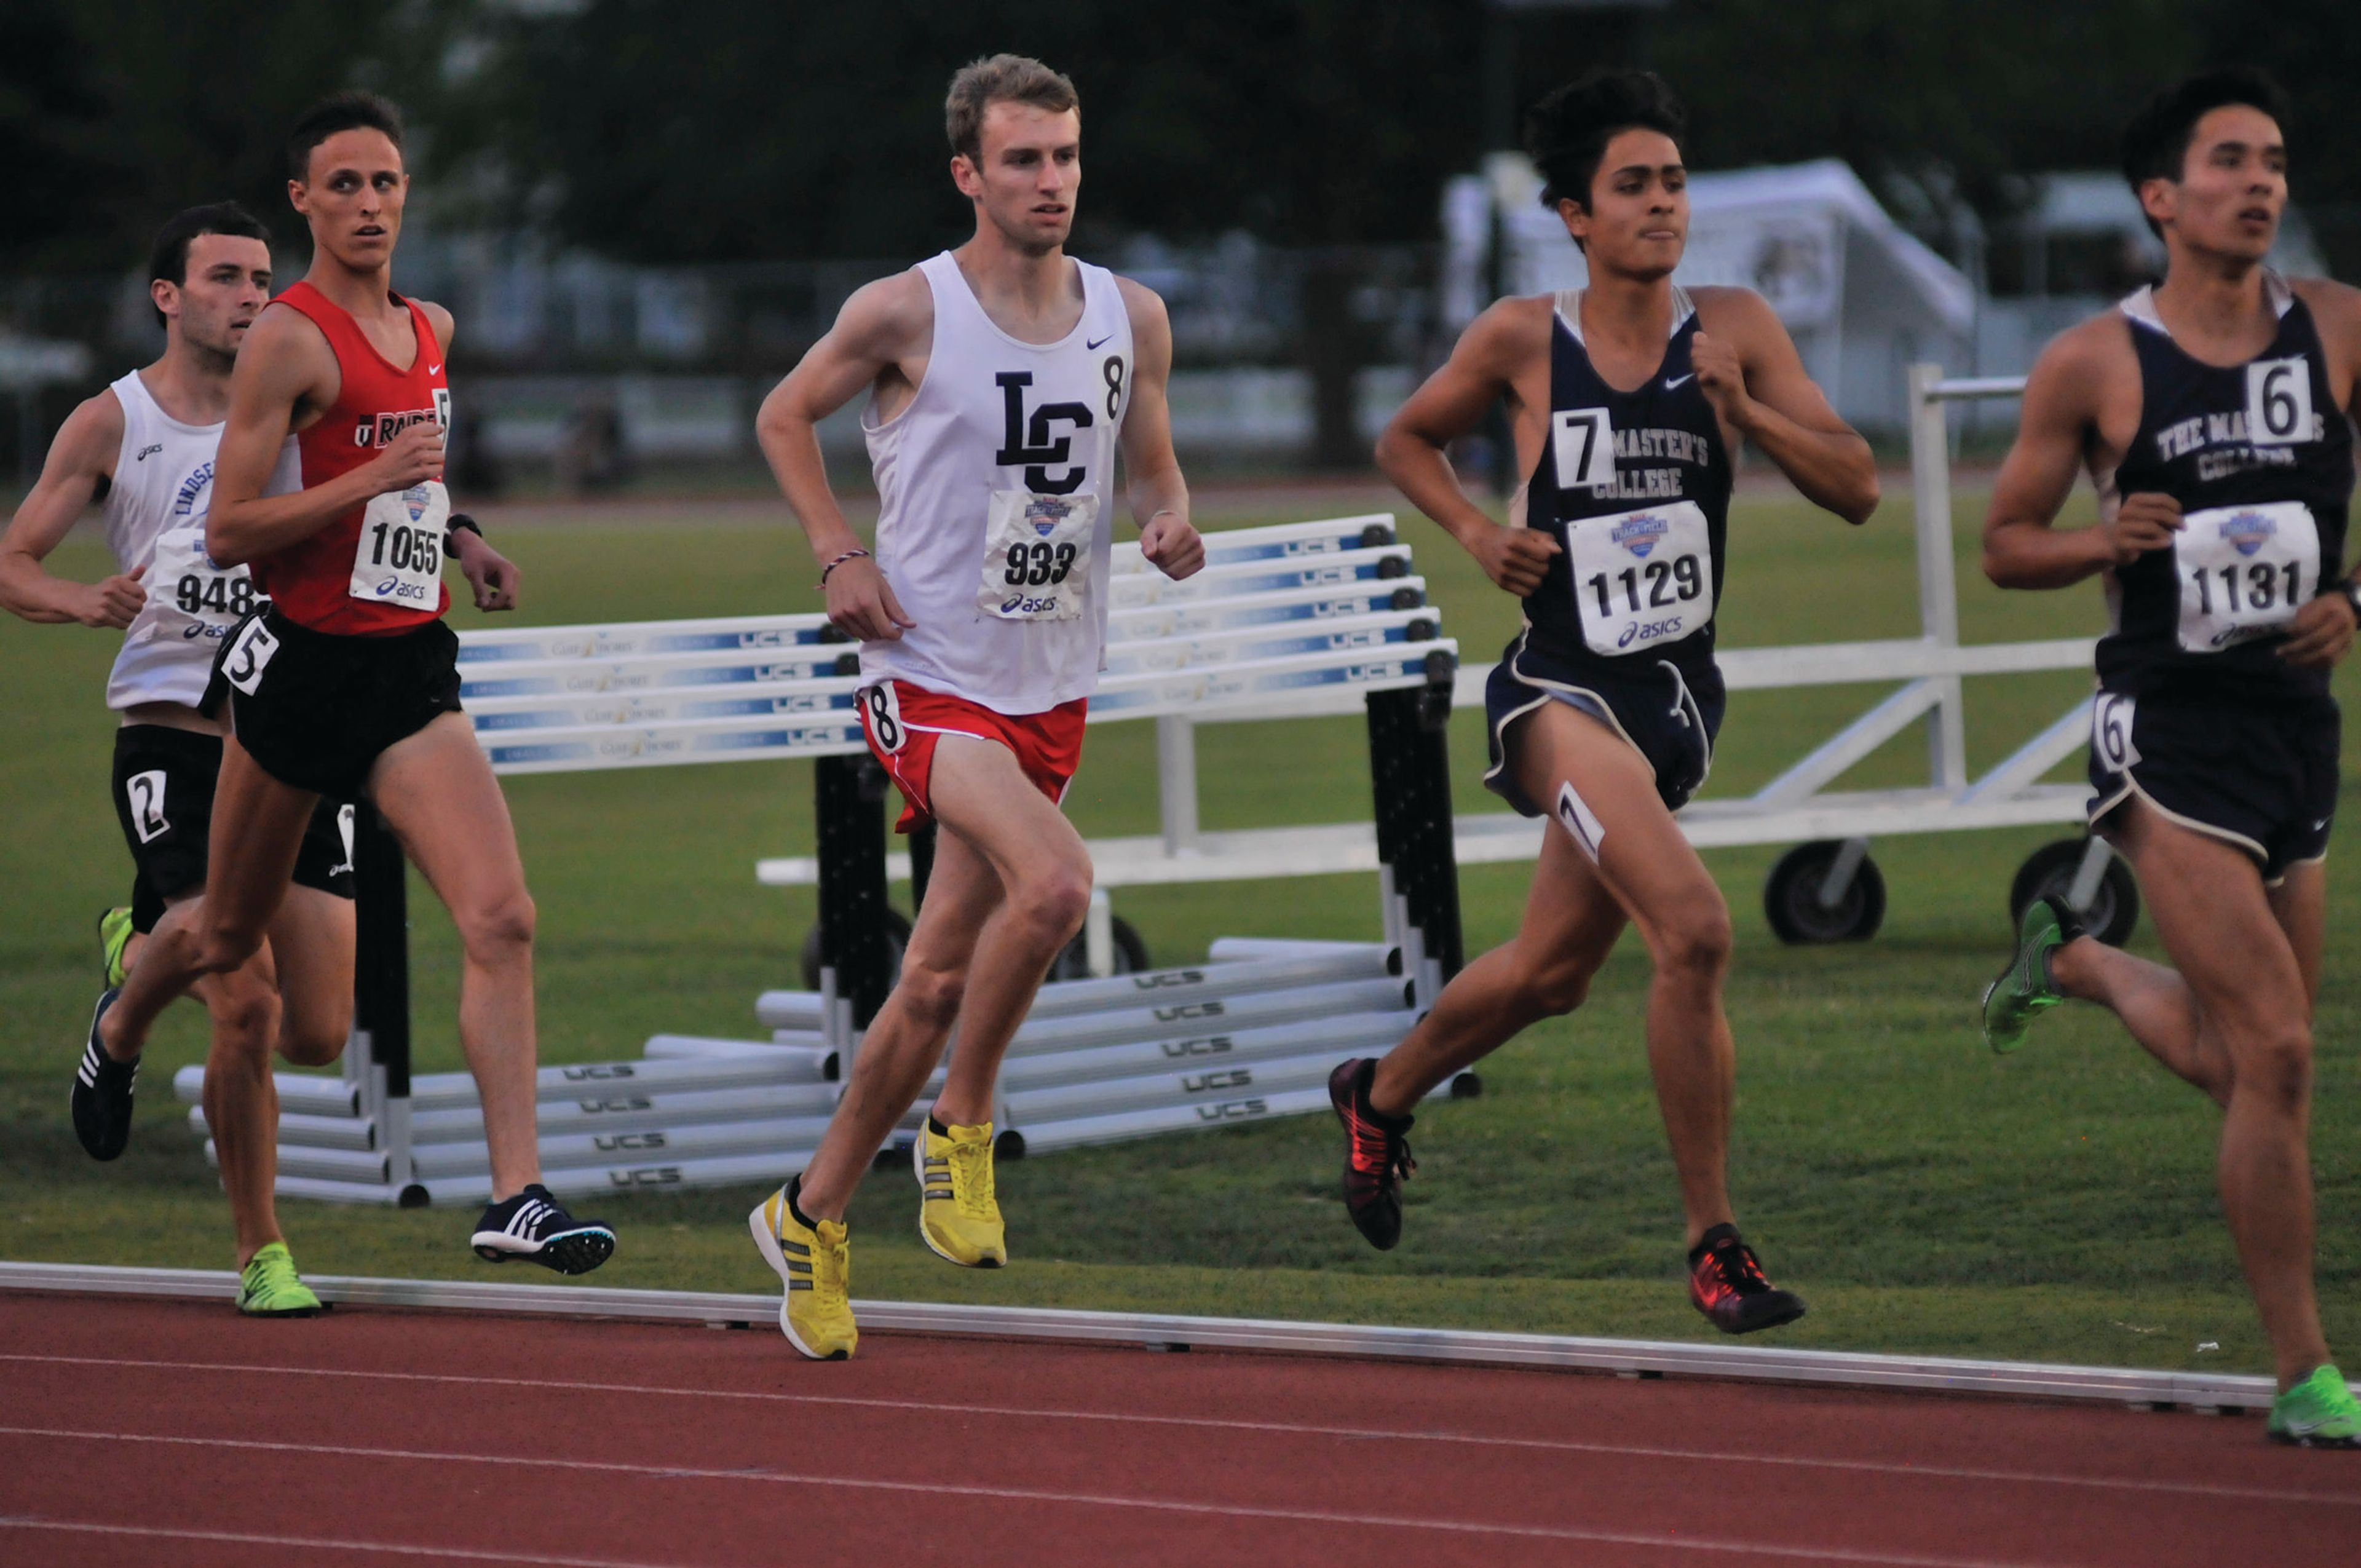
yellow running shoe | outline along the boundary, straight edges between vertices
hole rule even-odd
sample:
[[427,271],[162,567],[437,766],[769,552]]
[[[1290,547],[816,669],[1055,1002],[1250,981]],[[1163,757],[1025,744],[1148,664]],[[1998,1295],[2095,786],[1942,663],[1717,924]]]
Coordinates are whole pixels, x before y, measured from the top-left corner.
[[857,1345],[858,1332],[849,1301],[849,1237],[843,1223],[821,1220],[807,1225],[796,1217],[790,1196],[801,1180],[799,1176],[750,1212],[749,1225],[760,1252],[785,1286],[779,1321],[785,1336],[801,1354],[818,1360],[849,1360]]
[[117,906],[104,911],[96,924],[102,948],[104,986],[120,987],[128,976],[125,957],[127,943],[134,932],[132,910],[127,906]]
[[302,1281],[284,1242],[274,1242],[258,1248],[241,1273],[237,1309],[241,1314],[257,1317],[312,1317],[324,1310],[323,1301]]
[[923,1241],[937,1255],[963,1267],[999,1267],[1006,1263],[1005,1224],[995,1199],[993,1157],[994,1128],[991,1123],[972,1126],[949,1125],[946,1134],[937,1134],[931,1114],[913,1147],[914,1168],[923,1191],[919,1227]]

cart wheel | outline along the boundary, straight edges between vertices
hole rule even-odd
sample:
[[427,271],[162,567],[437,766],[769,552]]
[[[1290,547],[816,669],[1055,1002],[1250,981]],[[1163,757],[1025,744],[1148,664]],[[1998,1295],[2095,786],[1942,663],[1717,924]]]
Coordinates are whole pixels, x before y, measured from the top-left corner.
[[[911,930],[911,922],[897,911],[888,907],[884,915],[888,957],[889,986],[898,981],[903,957]],[[820,928],[816,925],[807,933],[801,948],[800,968],[805,989],[814,991],[819,989],[822,955]]]
[[[1112,917],[1113,973],[1122,974],[1144,971],[1151,968],[1148,948],[1136,928],[1119,916]],[[1052,982],[1090,979],[1086,936],[1078,934],[1058,957],[1046,978]]]
[[[2034,851],[2023,863],[2013,881],[2008,897],[2012,927],[2021,920],[2025,911],[2037,897],[2051,896],[2063,903],[2085,853],[2088,839],[2056,840]],[[2136,878],[2127,862],[2112,853],[2089,908],[2081,916],[2091,935],[2110,946],[2120,946],[2131,936],[2139,914],[2139,898]]]
[[1883,876],[1873,861],[1864,856],[1849,885],[1833,908],[1821,905],[1820,891],[1829,869],[1843,847],[1839,840],[1820,840],[1801,845],[1784,854],[1771,871],[1764,891],[1764,914],[1775,935],[1789,945],[1812,945],[1866,940],[1881,927],[1887,897]]

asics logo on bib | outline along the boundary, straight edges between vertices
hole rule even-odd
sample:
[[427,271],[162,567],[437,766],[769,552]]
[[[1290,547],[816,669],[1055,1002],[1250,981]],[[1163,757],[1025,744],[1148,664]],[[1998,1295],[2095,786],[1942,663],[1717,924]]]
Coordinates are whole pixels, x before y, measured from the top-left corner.
[[1004,442],[994,461],[1005,466],[1026,465],[1025,484],[1030,490],[1053,495],[1070,494],[1081,488],[1088,475],[1084,465],[1073,464],[1053,478],[1049,472],[1049,465],[1069,465],[1071,450],[1071,433],[1054,433],[1056,422],[1062,421],[1080,430],[1093,426],[1093,409],[1081,402],[1046,403],[1027,412],[1024,405],[1024,389],[1034,383],[1031,372],[1001,372],[994,378],[1003,393],[1005,420]]

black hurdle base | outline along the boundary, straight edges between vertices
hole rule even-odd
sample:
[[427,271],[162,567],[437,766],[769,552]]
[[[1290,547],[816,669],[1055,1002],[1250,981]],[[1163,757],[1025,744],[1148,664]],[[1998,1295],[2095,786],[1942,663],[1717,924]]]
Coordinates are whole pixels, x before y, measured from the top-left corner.
[[409,1128],[412,1062],[405,860],[397,839],[377,809],[366,800],[355,803],[352,858],[356,886],[355,1035],[365,1043],[372,1076],[382,1073],[382,1084],[364,1086],[372,1099],[378,1099],[378,1140],[392,1159],[391,1178],[399,1186],[396,1202],[401,1208],[423,1207],[430,1201],[427,1190],[411,1177]]

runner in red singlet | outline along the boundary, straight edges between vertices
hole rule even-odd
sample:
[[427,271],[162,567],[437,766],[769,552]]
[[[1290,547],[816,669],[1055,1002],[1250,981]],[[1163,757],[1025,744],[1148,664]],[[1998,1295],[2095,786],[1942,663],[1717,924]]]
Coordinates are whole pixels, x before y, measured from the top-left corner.
[[[615,1245],[607,1226],[573,1221],[539,1183],[534,1085],[533,913],[502,794],[463,715],[441,574],[452,513],[441,477],[450,400],[443,367],[453,327],[448,311],[394,294],[389,275],[407,192],[399,111],[372,94],[348,93],[324,102],[301,119],[290,142],[290,201],[309,222],[315,254],[309,272],[258,318],[237,365],[216,466],[206,549],[223,565],[245,563],[273,602],[233,631],[215,673],[234,717],[219,774],[205,897],[162,920],[119,992],[101,997],[91,1036],[115,1061],[135,1060],[157,1012],[198,975],[233,969],[255,953],[286,892],[302,829],[320,795],[372,800],[452,915],[465,947],[459,1035],[482,1098],[494,1199],[472,1236],[476,1252],[491,1262],[522,1256],[571,1275],[598,1266]],[[481,609],[512,609],[519,574],[465,524],[450,539]]]

